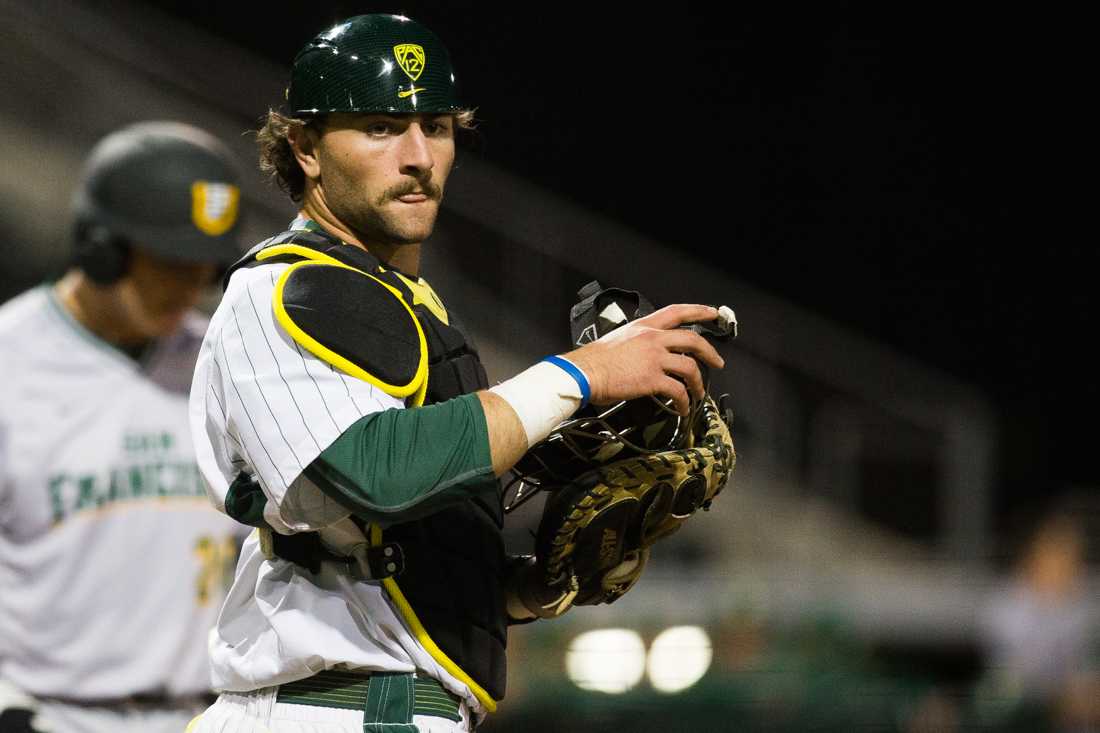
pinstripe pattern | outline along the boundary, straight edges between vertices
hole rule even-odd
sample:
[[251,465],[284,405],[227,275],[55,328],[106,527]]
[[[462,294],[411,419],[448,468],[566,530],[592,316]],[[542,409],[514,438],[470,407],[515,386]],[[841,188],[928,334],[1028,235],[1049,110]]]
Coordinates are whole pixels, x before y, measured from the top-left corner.
[[[255,438],[252,445],[258,445],[263,454],[271,465],[274,472],[278,473],[278,466],[262,439],[246,403],[241,394],[237,382],[233,378],[228,366],[228,360],[223,337],[219,344],[222,349],[223,360],[227,364],[226,369],[228,376],[228,382],[237,398],[238,402]],[[265,472],[258,467],[254,459],[258,452],[245,447],[246,459],[257,472],[261,482],[265,484],[264,478]],[[290,482],[279,473],[278,477],[282,485],[285,486]],[[245,446],[249,441],[244,435],[239,445]]]
[[239,470],[255,475],[272,505],[264,515],[296,531],[318,528],[332,519],[336,510],[314,485],[300,476],[305,467],[355,421],[372,412],[403,406],[402,402],[331,367],[303,349],[284,332],[273,316],[271,299],[275,281],[286,264],[273,264],[235,272],[203,347],[209,358],[201,364],[195,383],[204,382],[205,439],[213,445],[217,467],[202,465],[213,492],[224,502],[224,492]]
[[[303,371],[309,376],[315,387],[318,395],[325,410],[335,429],[340,430],[327,401],[316,378],[310,371],[308,362],[305,358],[304,352],[298,344],[290,340],[293,347],[301,359]],[[272,271],[269,275],[269,282],[272,289],[274,289],[276,281],[275,275]],[[349,398],[351,395],[350,390],[348,390]]]
[[[288,382],[282,368],[271,344],[271,338],[260,317],[252,292],[252,288],[248,287],[249,303],[256,318],[257,324],[262,335],[278,374],[299,416],[306,431],[319,453],[321,449],[315,437],[309,427],[309,423],[302,412],[302,408]],[[327,413],[327,404],[325,408]]]
[[[271,403],[276,397],[270,387],[266,389],[259,377],[250,350],[256,348],[255,341],[250,349],[248,341],[240,325],[238,309],[234,306],[231,310],[234,324],[237,329],[241,345],[241,350],[247,363],[247,367],[251,375],[251,382],[254,386],[266,411],[266,416],[262,411],[260,420],[270,418],[287,450],[287,452],[299,469],[304,468],[302,460],[294,451],[284,431],[288,413],[282,411],[278,413],[271,407]],[[249,378],[247,374],[242,377],[246,382]],[[230,368],[230,378],[233,379],[232,371]]]

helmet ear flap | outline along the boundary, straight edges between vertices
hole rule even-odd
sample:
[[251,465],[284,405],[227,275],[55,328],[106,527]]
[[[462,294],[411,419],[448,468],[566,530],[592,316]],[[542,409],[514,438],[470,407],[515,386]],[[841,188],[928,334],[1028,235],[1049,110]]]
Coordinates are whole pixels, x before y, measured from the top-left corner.
[[128,270],[130,258],[130,248],[124,239],[115,235],[104,225],[87,221],[79,221],[76,225],[74,235],[73,265],[81,270],[95,283],[101,285],[110,285],[124,277]]

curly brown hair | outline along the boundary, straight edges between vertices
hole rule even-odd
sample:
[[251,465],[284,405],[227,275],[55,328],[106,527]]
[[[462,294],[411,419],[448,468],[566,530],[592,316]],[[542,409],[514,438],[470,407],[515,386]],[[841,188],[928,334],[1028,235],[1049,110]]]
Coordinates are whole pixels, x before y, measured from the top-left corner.
[[[295,157],[288,138],[290,129],[298,127],[312,129],[319,133],[324,131],[324,117],[295,118],[284,115],[273,109],[269,109],[266,119],[256,135],[259,152],[259,168],[296,202],[301,202],[305,191],[305,175]],[[475,128],[474,110],[461,110],[455,114],[455,119],[457,131],[471,131]]]

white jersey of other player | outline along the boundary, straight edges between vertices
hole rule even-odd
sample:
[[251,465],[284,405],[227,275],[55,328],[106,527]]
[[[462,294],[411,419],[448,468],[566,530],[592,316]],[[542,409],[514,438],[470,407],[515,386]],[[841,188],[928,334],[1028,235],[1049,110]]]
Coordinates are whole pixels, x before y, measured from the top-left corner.
[[0,364],[0,677],[36,697],[95,702],[151,694],[177,698],[197,695],[211,688],[206,639],[224,596],[223,579],[232,569],[239,526],[211,509],[196,468],[187,421],[186,393],[205,323],[196,314],[171,336],[158,342],[140,363],[109,346],[69,317],[48,287],[35,288],[0,307],[0,339],[5,345]]

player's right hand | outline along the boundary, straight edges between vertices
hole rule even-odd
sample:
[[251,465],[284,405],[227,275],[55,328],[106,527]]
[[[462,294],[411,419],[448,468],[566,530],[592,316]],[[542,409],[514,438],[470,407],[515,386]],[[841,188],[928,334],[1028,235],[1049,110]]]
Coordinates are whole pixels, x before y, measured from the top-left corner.
[[701,399],[706,393],[697,360],[712,368],[721,369],[725,361],[702,335],[678,327],[684,324],[712,321],[719,315],[716,308],[703,305],[679,304],[665,307],[645,317],[629,323],[578,349],[563,355],[581,369],[589,379],[592,404],[602,405],[645,396],[657,396],[670,398],[679,414],[688,415],[691,398]]

